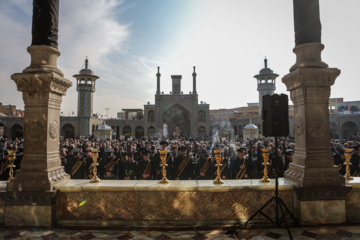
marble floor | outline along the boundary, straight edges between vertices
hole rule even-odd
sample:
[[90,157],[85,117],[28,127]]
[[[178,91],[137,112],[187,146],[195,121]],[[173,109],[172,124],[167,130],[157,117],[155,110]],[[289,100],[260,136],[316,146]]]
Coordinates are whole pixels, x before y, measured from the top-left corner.
[[[141,239],[154,239],[158,240],[179,239],[197,240],[214,239],[224,240],[229,239],[259,240],[264,239],[269,240],[276,239],[290,239],[286,228],[274,228],[274,226],[267,226],[248,228],[247,229],[237,228],[228,230],[220,228],[200,228],[178,229],[130,228],[90,228],[68,227],[59,227],[38,229],[32,228],[7,228],[0,225],[0,239],[78,239],[82,240],[93,239],[116,239],[120,240]],[[327,239],[331,240],[344,239],[360,239],[360,224],[356,225],[327,225],[290,228],[293,239],[303,240],[320,239],[324,240]]]

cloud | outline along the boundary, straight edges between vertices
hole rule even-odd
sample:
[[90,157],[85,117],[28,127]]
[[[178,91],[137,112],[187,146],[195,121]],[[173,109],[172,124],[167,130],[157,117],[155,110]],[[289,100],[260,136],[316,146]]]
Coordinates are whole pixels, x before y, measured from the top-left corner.
[[23,103],[21,93],[17,91],[16,85],[10,78],[11,74],[22,71],[30,62],[30,57],[26,50],[26,48],[30,45],[31,39],[31,26],[32,4],[28,1],[0,1],[0,28],[2,32],[0,40],[0,96],[0,102],[7,104],[17,105],[17,108],[23,108]]

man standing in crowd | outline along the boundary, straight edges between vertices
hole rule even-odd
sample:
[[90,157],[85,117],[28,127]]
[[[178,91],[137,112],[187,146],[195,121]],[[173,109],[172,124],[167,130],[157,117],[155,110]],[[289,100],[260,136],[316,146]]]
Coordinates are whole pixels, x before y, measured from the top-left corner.
[[209,180],[213,179],[213,165],[212,160],[209,156],[209,155],[208,151],[204,149],[201,153],[202,153],[200,157],[197,162],[195,169],[195,179],[198,180]]
[[106,155],[102,160],[100,167],[100,170],[102,178],[107,180],[112,179],[118,179],[119,171],[121,171],[121,169],[119,167],[120,158],[117,158],[117,157],[113,155],[113,149],[109,148],[104,150]]
[[142,153],[143,159],[139,162],[138,171],[138,175],[137,179],[142,180],[153,180],[154,178],[154,171],[155,169],[153,161],[149,159],[149,154],[148,152],[144,152]]
[[[157,180],[161,180],[163,176],[162,174],[163,168],[161,165],[160,151],[159,153],[159,151],[154,155],[153,159],[155,170],[155,174],[154,179]],[[173,165],[173,161],[171,153],[170,153],[167,151],[166,154],[166,162],[168,166],[166,168],[166,175],[167,179],[172,179],[171,177],[171,173]],[[169,144],[167,141],[162,141],[160,142],[161,150],[166,150]]]
[[126,157],[125,156],[126,161],[123,163],[124,175],[124,180],[135,180],[138,175],[138,162],[134,161],[134,155],[131,153],[125,155]]
[[234,161],[231,166],[231,174],[232,179],[248,179],[252,177],[250,175],[252,171],[252,161],[249,160],[251,159],[245,159],[244,156],[244,150],[241,148],[236,150],[238,154],[238,156]]
[[190,157],[186,153],[187,148],[185,147],[180,147],[180,155],[174,158],[173,172],[172,176],[177,180],[190,180],[192,179],[193,171],[192,161]]
[[86,166],[85,158],[81,157],[80,156],[80,150],[76,148],[75,148],[71,150],[73,155],[69,160],[67,166],[67,173],[70,174],[72,180],[73,179],[84,179],[86,174],[85,164]]

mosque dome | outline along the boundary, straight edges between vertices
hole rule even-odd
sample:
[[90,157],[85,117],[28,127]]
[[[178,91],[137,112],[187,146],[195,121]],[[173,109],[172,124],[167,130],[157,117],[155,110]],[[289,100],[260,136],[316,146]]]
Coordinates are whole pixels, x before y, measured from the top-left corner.
[[264,68],[260,70],[259,74],[273,74],[273,71],[271,69],[267,68]]
[[79,72],[80,75],[93,75],[94,74],[92,70],[91,69],[83,68],[85,69],[81,69]]
[[257,129],[259,128],[255,125],[251,123],[247,125],[243,128],[246,129]]
[[103,125],[99,126],[98,130],[112,130],[110,126],[106,125],[105,121],[104,119]]
[[84,68],[79,71],[79,75],[94,75],[93,71],[92,70],[88,68],[88,60],[86,56],[85,63],[85,68]]

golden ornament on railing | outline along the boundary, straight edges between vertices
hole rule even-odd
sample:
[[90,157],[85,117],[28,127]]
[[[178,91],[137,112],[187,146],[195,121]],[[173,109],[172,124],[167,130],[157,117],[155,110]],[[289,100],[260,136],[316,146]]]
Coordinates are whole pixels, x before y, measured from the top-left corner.
[[164,150],[160,150],[159,153],[160,151],[160,156],[161,162],[160,166],[162,166],[163,170],[162,172],[163,176],[162,181],[161,179],[160,183],[167,183],[171,182],[167,179],[166,174],[166,166],[168,166],[168,164],[166,162],[166,153],[167,153],[166,149]]
[[91,165],[93,176],[91,180],[90,179],[90,183],[93,183],[100,182],[100,180],[97,175],[97,167],[99,164],[97,163],[98,155],[98,149],[96,148],[94,148],[90,151],[92,151],[92,157],[93,163]]
[[217,175],[213,182],[215,184],[222,184],[224,183],[221,178],[220,175],[221,175],[220,170],[221,165],[222,167],[221,160],[222,156],[221,155],[221,150],[214,150],[214,156],[216,160],[216,165],[214,166],[217,166]]
[[13,168],[17,167],[14,165],[14,161],[16,158],[16,150],[7,150],[8,154],[9,166],[8,164],[7,168],[10,168],[9,173],[9,178],[7,182],[11,182],[14,178],[13,175],[14,177],[14,172]]
[[268,172],[267,167],[269,164],[269,151],[271,150],[267,149],[262,149],[262,155],[264,160],[265,161],[261,164],[264,165],[264,175],[261,179],[260,181],[263,182],[270,182],[270,179],[268,177]]
[[346,170],[345,179],[347,180],[351,180],[354,178],[352,177],[351,177],[350,173],[350,169],[351,161],[350,163],[351,155],[352,152],[354,150],[350,148],[345,148],[344,150],[345,154],[345,160],[344,164],[346,165]]

